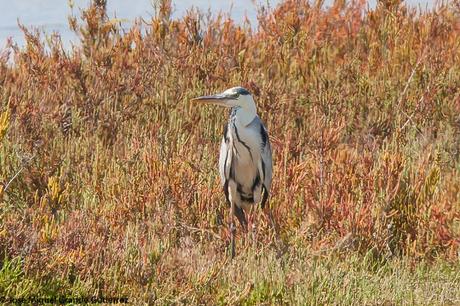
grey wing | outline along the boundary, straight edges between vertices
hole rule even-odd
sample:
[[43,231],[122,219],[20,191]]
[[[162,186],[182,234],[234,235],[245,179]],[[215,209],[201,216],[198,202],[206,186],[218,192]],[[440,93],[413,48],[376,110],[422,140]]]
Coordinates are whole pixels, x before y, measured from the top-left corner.
[[227,143],[226,145],[224,138],[221,143],[219,159],[219,170],[221,182],[221,183],[223,186],[228,178],[226,168],[226,159],[228,164],[228,152],[227,147],[228,149]]
[[229,143],[229,138],[227,135],[228,128],[226,124],[224,130],[224,134],[222,140],[220,149],[219,162],[219,171],[220,175],[221,183],[224,186],[226,182],[229,178],[230,170],[230,165],[232,156],[230,155],[232,154]]
[[262,176],[263,186],[263,192],[261,205],[263,209],[268,198],[271,186],[273,169],[272,156],[271,146],[270,143],[267,131],[266,130],[262,123],[260,125],[260,133],[262,142],[261,147],[261,157],[259,167],[259,172]]
[[[268,138],[268,134],[266,134],[266,141],[264,146],[262,148],[261,155],[263,176],[264,176],[263,181],[264,185],[267,189],[267,191],[269,191],[271,186],[272,176],[272,166],[273,168],[272,159],[272,155],[271,146]],[[265,133],[266,133],[266,130],[264,129]]]
[[265,173],[263,182],[268,191],[270,190],[272,178],[272,169],[273,165],[272,160],[272,155],[271,146],[269,140],[268,140],[265,146],[262,151],[261,155],[263,163]]
[[219,170],[221,182],[226,199],[228,205],[230,205],[229,190],[228,186],[231,168],[232,156],[232,151],[230,147],[229,138],[227,134],[228,126],[226,125],[224,129],[224,135],[221,144],[219,159]]

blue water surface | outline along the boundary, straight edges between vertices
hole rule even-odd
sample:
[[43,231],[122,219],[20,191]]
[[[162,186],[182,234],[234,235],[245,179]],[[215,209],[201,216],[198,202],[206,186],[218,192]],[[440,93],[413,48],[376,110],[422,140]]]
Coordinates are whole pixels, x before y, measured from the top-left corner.
[[[80,9],[88,5],[91,0],[74,0],[70,1],[62,0],[0,0],[0,49],[4,46],[8,37],[21,46],[25,43],[23,34],[18,26],[18,22],[28,27],[36,27],[49,34],[53,32],[60,33],[65,46],[69,47],[78,40],[74,33],[69,29],[67,18],[72,13],[78,16]],[[235,21],[241,23],[247,17],[253,27],[257,26],[257,5],[276,6],[280,0],[210,0],[173,0],[174,12],[172,17],[182,17],[192,6],[204,11],[210,10],[215,13],[220,11],[229,13]],[[141,17],[148,20],[154,11],[153,6],[154,0],[108,0],[108,13],[110,17],[115,17],[125,20],[123,24],[127,28],[136,18]],[[431,8],[435,0],[408,0],[409,4],[418,6],[422,9]],[[369,7],[375,7],[375,0],[370,0]],[[326,0],[326,4],[330,4],[332,0]],[[69,4],[73,3],[73,11]]]

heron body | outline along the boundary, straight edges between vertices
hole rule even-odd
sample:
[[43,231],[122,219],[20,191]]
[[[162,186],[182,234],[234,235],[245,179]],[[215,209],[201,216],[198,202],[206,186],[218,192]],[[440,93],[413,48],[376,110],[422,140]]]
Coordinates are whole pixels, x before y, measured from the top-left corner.
[[256,115],[250,123],[246,125],[240,121],[238,115],[245,109],[234,107],[231,112],[230,119],[224,129],[224,135],[221,145],[219,163],[220,176],[226,197],[229,203],[234,203],[236,207],[234,212],[243,226],[247,225],[244,216],[244,209],[248,209],[255,204],[260,203],[263,208],[268,198],[268,194],[270,189],[272,172],[272,165],[271,150],[267,132],[259,117]]
[[230,117],[224,128],[219,157],[219,169],[221,181],[226,198],[231,207],[231,211],[238,219],[243,228],[247,228],[247,222],[244,211],[260,203],[263,209],[268,198],[272,179],[272,155],[269,138],[265,127],[257,114],[255,102],[249,92],[241,87],[233,87],[220,94],[200,97],[192,100],[220,105],[231,108]]

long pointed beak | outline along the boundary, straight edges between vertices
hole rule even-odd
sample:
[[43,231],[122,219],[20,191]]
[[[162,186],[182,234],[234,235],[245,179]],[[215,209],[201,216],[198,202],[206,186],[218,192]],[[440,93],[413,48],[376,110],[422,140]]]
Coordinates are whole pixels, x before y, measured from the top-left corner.
[[237,100],[237,96],[233,94],[219,93],[221,94],[217,94],[208,96],[203,96],[195,98],[191,100],[193,102],[208,103],[223,106],[230,107],[229,102],[231,100]]
[[190,101],[194,102],[207,103],[224,106],[226,105],[226,102],[228,99],[229,98],[221,94],[215,94],[217,95],[202,96],[195,98]]

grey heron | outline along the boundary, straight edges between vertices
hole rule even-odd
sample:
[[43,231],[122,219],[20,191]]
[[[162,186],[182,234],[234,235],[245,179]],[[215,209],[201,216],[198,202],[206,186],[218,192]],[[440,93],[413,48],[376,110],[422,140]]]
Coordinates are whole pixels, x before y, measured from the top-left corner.
[[235,256],[235,243],[234,238],[235,228],[233,216],[236,216],[242,227],[247,230],[247,222],[244,211],[250,209],[259,203],[263,209],[268,199],[272,180],[272,153],[269,138],[265,127],[256,112],[256,105],[252,96],[244,87],[233,87],[219,94],[208,96],[201,96],[191,101],[213,104],[230,108],[230,118],[225,126],[220,149],[219,166],[220,177],[227,203],[230,207],[231,219],[230,227],[231,243],[231,256]]

